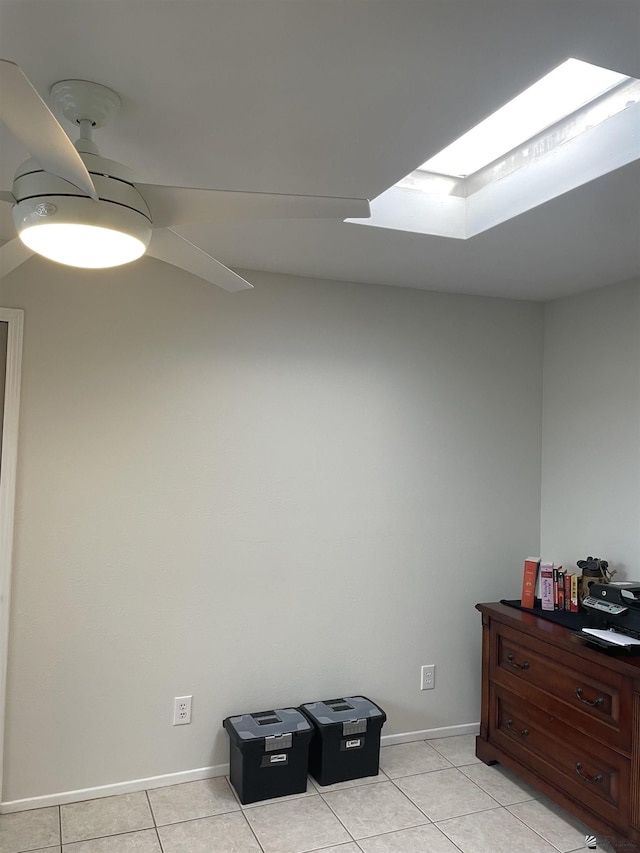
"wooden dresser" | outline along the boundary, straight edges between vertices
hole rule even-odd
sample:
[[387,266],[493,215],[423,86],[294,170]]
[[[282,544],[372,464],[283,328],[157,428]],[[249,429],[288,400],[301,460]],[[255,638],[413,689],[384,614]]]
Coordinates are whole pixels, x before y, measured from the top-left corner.
[[587,646],[565,627],[507,605],[493,603],[476,605],[482,616],[483,637],[481,730],[476,742],[476,755],[486,764],[501,762],[584,823],[617,851],[640,851],[640,657],[606,653]]

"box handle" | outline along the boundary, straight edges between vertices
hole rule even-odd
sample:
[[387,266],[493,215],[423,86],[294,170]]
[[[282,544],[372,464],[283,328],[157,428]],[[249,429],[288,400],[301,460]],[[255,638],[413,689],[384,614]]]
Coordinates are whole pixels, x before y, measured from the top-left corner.
[[265,751],[270,752],[279,751],[291,748],[292,744],[292,733],[285,733],[281,735],[269,736],[265,737]]
[[361,719],[343,722],[342,730],[344,737],[359,734],[366,733],[367,729],[367,721],[366,717]]

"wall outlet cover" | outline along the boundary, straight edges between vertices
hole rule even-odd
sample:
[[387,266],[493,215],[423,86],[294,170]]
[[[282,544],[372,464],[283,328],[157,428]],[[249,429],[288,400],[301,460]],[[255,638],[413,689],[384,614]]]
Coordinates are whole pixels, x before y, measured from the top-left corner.
[[192,696],[187,696],[175,697],[174,702],[173,726],[191,724]]
[[421,685],[420,689],[423,690],[434,689],[435,685],[435,664],[430,665],[421,666]]

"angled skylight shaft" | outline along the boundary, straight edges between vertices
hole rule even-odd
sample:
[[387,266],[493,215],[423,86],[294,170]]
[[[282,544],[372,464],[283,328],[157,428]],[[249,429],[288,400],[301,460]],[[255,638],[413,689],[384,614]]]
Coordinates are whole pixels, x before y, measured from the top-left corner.
[[548,74],[423,164],[418,170],[463,178],[472,174],[576,111],[586,104],[630,78],[622,74],[572,58],[567,60]]

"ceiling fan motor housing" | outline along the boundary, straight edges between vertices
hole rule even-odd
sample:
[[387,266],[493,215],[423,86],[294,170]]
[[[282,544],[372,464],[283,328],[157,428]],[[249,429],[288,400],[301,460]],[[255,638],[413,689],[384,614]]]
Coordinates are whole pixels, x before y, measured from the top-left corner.
[[[130,171],[123,165],[86,151],[79,151],[80,155],[91,176],[99,198],[96,202],[71,183],[43,170],[35,159],[26,160],[16,171],[12,193],[16,201],[13,210],[14,223],[19,234],[33,227],[49,224],[74,224],[89,225],[127,234],[139,240],[145,251],[149,244],[152,232],[152,218],[146,202],[133,184]],[[95,147],[89,141],[85,147]]]

